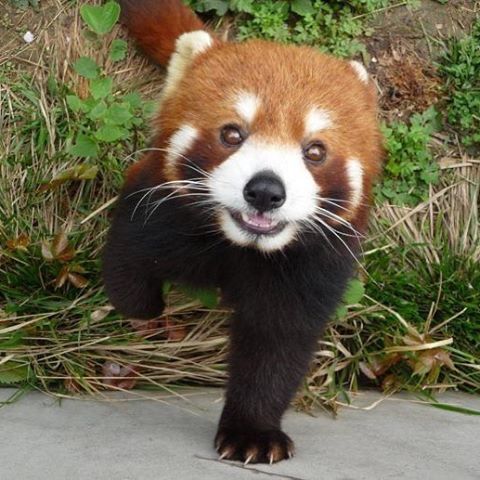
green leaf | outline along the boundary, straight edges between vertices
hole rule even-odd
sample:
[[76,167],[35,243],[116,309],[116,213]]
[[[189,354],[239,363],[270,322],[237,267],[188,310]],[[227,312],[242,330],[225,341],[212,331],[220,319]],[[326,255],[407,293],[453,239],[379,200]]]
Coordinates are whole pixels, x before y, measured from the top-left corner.
[[131,107],[132,109],[136,109],[140,107],[142,103],[141,95],[137,92],[132,92],[123,96],[123,101],[127,102]]
[[122,128],[112,125],[103,125],[95,134],[95,136],[98,140],[106,142],[114,142],[128,136],[128,131]]
[[217,16],[221,16],[225,15],[228,10],[228,1],[222,0],[205,0],[204,3],[204,7],[205,11],[215,10],[215,12]]
[[365,290],[364,284],[361,280],[357,279],[352,279],[349,283],[347,289],[344,294],[343,298],[343,302],[348,305],[358,304],[364,296]]
[[85,164],[80,166],[77,170],[78,176],[79,179],[84,180],[93,180],[96,176],[98,172],[99,168],[97,166],[93,165],[87,165]]
[[111,93],[112,89],[113,82],[111,78],[107,77],[103,78],[99,78],[91,80],[90,85],[90,91],[93,98],[97,100],[106,97]]
[[0,349],[4,349],[13,348],[20,346],[23,344],[24,333],[21,331],[16,331],[9,334],[6,338],[4,337],[0,337]]
[[11,0],[11,2],[14,7],[15,8],[22,9],[26,9],[29,5],[29,0]]
[[68,106],[73,112],[77,112],[82,111],[86,108],[83,102],[78,96],[74,95],[67,95],[66,98],[66,102]]
[[143,103],[142,108],[142,112],[144,116],[149,117],[151,116],[156,112],[157,108],[157,102],[153,101],[147,101]]
[[301,16],[313,15],[315,12],[315,10],[312,4],[311,0],[293,0],[291,3],[291,10]]
[[98,154],[98,148],[97,144],[93,138],[84,134],[79,134],[74,145],[70,149],[69,153],[73,156],[80,157],[96,157]]
[[453,412],[458,413],[469,415],[480,415],[480,410],[468,408],[469,407],[465,407],[458,405],[444,403],[432,402],[427,404],[429,405],[429,406],[440,409]]
[[115,103],[109,107],[104,117],[105,123],[116,125],[124,125],[128,123],[132,119],[133,115],[130,111],[130,107],[128,103]]
[[217,291],[214,289],[195,289],[188,287],[183,286],[179,286],[179,289],[191,298],[199,300],[204,307],[210,309],[216,308],[218,305],[219,299]]
[[166,281],[163,283],[162,290],[163,295],[167,295],[169,293],[173,286],[171,282],[167,281]]
[[253,7],[253,0],[230,0],[230,10],[239,12],[252,13],[253,13],[254,8]]
[[337,318],[342,318],[346,316],[348,312],[348,310],[346,306],[342,305],[340,305],[337,309],[335,314]]
[[107,110],[107,106],[105,102],[103,101],[99,101],[90,111],[88,114],[88,118],[92,120],[97,120],[101,118],[105,115],[105,113]]
[[84,77],[89,79],[93,79],[97,77],[99,73],[99,68],[95,61],[89,57],[80,57],[73,65],[74,70],[80,75]]
[[58,95],[59,89],[57,82],[54,76],[50,74],[47,80],[47,89],[48,93],[52,96],[54,96]]
[[27,9],[30,5],[34,10],[38,10],[39,6],[39,0],[10,0],[12,5],[16,8],[21,9]]
[[28,365],[23,364],[12,361],[8,361],[0,366],[0,384],[12,384],[24,382],[28,380],[29,374],[29,369]]
[[111,31],[113,27],[118,20],[120,15],[120,5],[112,0],[101,6],[87,5],[85,4],[81,6],[80,11],[81,17],[92,31],[100,35],[103,35]]
[[203,306],[209,309],[217,308],[218,304],[218,300],[219,301],[217,292],[214,290],[199,290],[197,291],[196,292],[196,298],[201,302]]
[[62,182],[72,180],[91,180],[95,178],[98,172],[98,167],[94,165],[85,164],[81,164],[73,167],[68,168],[64,170],[55,176],[51,181],[60,181]]
[[126,57],[127,49],[127,42],[121,39],[114,39],[112,42],[110,49],[110,53],[109,55],[111,60],[114,62],[122,60]]

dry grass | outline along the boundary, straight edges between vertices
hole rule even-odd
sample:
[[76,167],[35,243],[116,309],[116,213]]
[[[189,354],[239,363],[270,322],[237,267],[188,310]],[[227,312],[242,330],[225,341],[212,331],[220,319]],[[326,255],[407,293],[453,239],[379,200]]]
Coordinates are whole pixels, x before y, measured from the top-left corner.
[[[424,244],[420,258],[414,254],[407,260],[411,268],[415,268],[418,261],[426,261],[427,266],[441,263],[440,250],[438,242],[442,242],[441,247],[448,246],[451,253],[463,257],[468,257],[474,262],[480,262],[480,215],[478,207],[480,203],[480,161],[475,159],[453,158],[445,158],[439,162],[443,172],[440,186],[430,190],[430,198],[413,208],[395,206],[386,204],[381,206],[377,209],[376,215],[381,221],[376,221],[373,230],[374,238],[383,239],[388,244],[406,245],[413,244]],[[386,223],[390,225],[386,230],[382,226]]]
[[[0,54],[0,237],[0,365],[28,365],[30,383],[45,391],[65,397],[83,392],[100,395],[108,381],[102,370],[107,361],[134,367],[131,375],[139,377],[141,388],[173,391],[181,384],[223,385],[226,375],[228,312],[222,309],[206,310],[199,302],[175,291],[168,296],[168,306],[161,320],[164,327],[147,339],[137,335],[109,308],[99,282],[98,256],[108,224],[108,209],[118,190],[123,169],[132,161],[132,153],[142,148],[148,132],[139,129],[135,141],[125,143],[101,161],[99,174],[94,181],[69,182],[55,189],[40,192],[38,187],[66,169],[82,163],[65,153],[77,127],[65,103],[63,89],[85,97],[87,82],[74,73],[71,66],[80,55],[92,56],[115,81],[116,93],[137,90],[146,98],[154,99],[161,89],[161,75],[130,49],[127,60],[114,64],[108,60],[106,45],[119,33],[115,30],[100,49],[83,37],[77,8],[66,2],[48,2],[50,16],[40,21],[35,48],[15,47],[10,41]],[[346,317],[333,322],[320,346],[297,403],[302,409],[321,402],[335,409],[361,384],[378,385],[390,392],[401,387],[427,391],[463,386],[476,391],[480,385],[480,362],[478,353],[460,347],[448,326],[464,317],[464,309],[459,298],[457,314],[437,315],[442,308],[441,291],[420,322],[400,313],[374,293],[379,281],[371,278],[372,286],[361,305],[351,306]],[[366,248],[366,260],[411,246],[402,268],[416,270],[420,262],[433,275],[445,252],[476,262],[480,261],[479,228],[480,161],[458,157],[446,165],[441,186],[431,190],[429,200],[412,209],[387,205],[377,208],[372,229],[373,239]],[[66,234],[75,250],[75,259],[84,267],[90,285],[80,290],[71,286],[55,289],[53,284],[61,264],[44,261],[40,247],[61,231]],[[421,376],[410,375],[419,363],[430,362],[431,369]],[[172,324],[181,332],[172,338]],[[132,397],[149,394],[133,390]],[[58,91],[51,93],[52,78]]]

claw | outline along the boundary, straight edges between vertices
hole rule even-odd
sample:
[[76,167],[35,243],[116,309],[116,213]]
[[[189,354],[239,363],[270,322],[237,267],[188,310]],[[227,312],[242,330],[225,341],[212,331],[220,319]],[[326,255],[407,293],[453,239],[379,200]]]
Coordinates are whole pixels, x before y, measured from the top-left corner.
[[269,458],[269,462],[271,466],[273,463],[273,453],[270,453]]
[[219,460],[223,460],[225,458],[229,455],[229,450],[226,450],[220,455]]
[[249,455],[246,459],[244,463],[244,465],[248,465],[254,456],[252,453],[251,455]]

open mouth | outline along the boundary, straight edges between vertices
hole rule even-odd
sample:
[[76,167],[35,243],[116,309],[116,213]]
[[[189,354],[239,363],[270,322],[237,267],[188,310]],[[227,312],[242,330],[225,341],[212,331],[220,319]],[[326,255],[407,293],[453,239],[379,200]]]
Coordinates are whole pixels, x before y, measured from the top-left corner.
[[257,235],[273,235],[279,233],[286,226],[286,222],[272,219],[271,217],[264,213],[247,213],[229,210],[230,215],[239,227],[248,232]]

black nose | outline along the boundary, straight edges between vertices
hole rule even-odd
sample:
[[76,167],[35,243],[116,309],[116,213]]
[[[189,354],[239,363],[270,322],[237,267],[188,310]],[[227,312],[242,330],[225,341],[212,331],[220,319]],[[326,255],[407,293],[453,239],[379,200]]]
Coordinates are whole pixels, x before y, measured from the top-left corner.
[[243,195],[247,202],[261,212],[272,210],[272,209],[281,207],[284,203],[286,198],[286,194],[284,186],[280,178],[275,173],[268,171],[257,173],[248,183],[244,188]]

